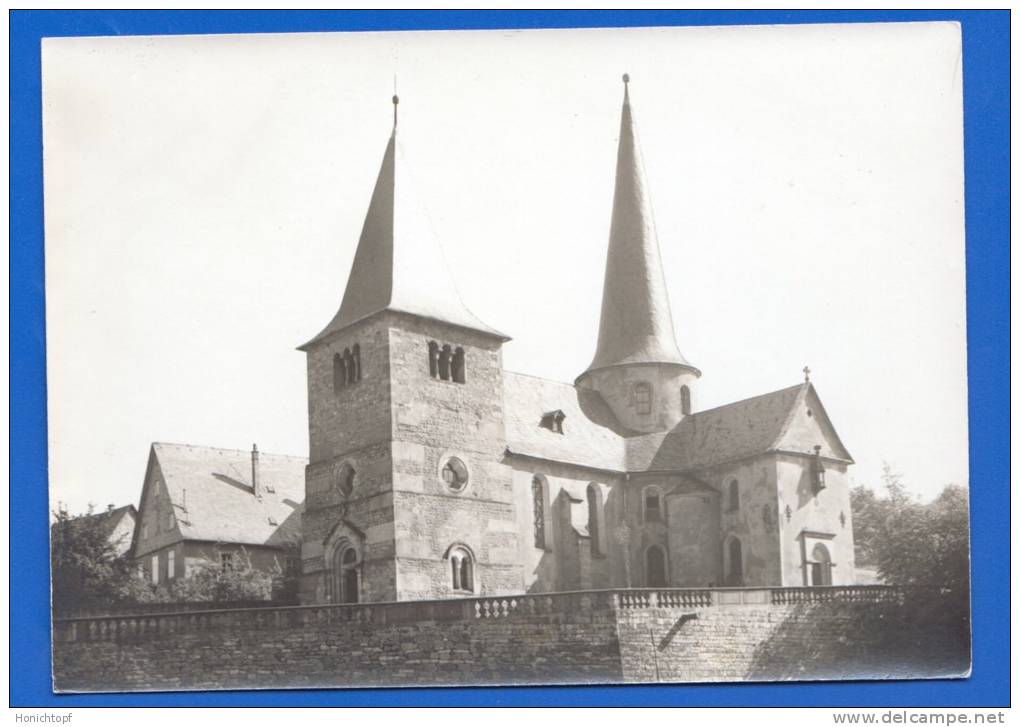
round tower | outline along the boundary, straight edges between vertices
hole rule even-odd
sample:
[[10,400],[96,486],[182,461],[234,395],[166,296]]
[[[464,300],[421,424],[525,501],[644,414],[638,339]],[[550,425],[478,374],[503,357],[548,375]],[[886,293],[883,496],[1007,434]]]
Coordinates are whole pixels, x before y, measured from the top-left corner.
[[629,97],[629,76],[623,75],[625,88],[621,121],[613,206],[598,341],[594,360],[575,382],[577,386],[599,391],[623,425],[642,432],[667,431],[695,410],[695,387],[701,372],[684,358],[677,345],[647,187]]

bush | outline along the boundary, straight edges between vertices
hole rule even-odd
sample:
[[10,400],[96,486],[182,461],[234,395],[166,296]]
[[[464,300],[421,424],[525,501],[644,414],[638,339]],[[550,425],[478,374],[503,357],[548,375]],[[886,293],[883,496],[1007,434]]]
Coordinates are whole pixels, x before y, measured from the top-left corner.
[[293,572],[294,568],[281,566],[278,560],[269,571],[255,568],[247,551],[243,547],[237,551],[230,550],[234,555],[232,566],[224,569],[217,561],[207,560],[189,566],[188,576],[155,585],[143,579],[135,579],[130,588],[130,599],[137,603],[154,603],[272,601],[282,603],[295,603],[297,593],[297,573]]

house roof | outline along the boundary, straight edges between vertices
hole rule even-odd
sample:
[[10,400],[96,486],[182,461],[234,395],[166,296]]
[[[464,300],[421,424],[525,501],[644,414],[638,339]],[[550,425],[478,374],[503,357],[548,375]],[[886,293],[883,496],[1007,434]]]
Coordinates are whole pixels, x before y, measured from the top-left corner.
[[[134,520],[137,516],[137,512],[135,506],[130,504],[119,507],[112,507],[107,510],[89,515],[83,515],[82,518],[89,518],[97,521],[105,538],[110,538],[119,523],[123,517],[129,516]],[[62,523],[55,523],[56,527]]]
[[383,310],[403,312],[482,332],[506,340],[510,338],[481,322],[463,303],[455,287],[425,208],[416,198],[394,124],[372,195],[339,311],[326,327],[310,341],[299,348],[304,349],[331,334]]
[[[646,434],[627,429],[620,424],[599,393],[567,384],[508,372],[505,377],[506,420],[508,447],[513,454],[614,471],[692,471],[772,451],[780,451],[790,440],[788,433],[798,411],[809,404],[820,411],[816,417],[831,431],[826,456],[853,461],[832,428],[811,383],[805,383],[688,415],[671,431]],[[561,408],[566,415],[561,435],[539,426],[542,414],[552,408]]]
[[91,517],[101,518],[102,526],[106,537],[109,538],[113,533],[122,518],[129,517],[134,521],[137,517],[137,511],[134,505],[130,504],[109,509],[105,512],[96,514]]
[[[570,384],[517,373],[504,372],[506,444],[512,453],[614,471],[624,469],[626,453],[624,434],[627,430],[620,424],[604,399],[597,391],[576,387]],[[540,425],[543,416],[553,410],[561,410],[564,415],[561,434]]]
[[794,407],[809,385],[801,384],[699,412],[686,417],[670,432],[648,434],[632,438],[628,443],[628,462],[633,470],[686,470],[706,467],[773,450],[779,440]]
[[177,517],[177,526],[183,539],[254,545],[282,546],[299,537],[304,495],[304,474],[307,458],[259,452],[260,497],[253,495],[251,479],[251,453],[247,451],[180,444],[153,443],[152,450]]

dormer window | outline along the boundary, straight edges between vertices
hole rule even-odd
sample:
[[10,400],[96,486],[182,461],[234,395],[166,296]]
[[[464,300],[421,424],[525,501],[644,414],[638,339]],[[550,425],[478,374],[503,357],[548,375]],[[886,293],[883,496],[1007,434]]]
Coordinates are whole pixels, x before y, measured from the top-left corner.
[[543,415],[540,422],[540,426],[558,434],[563,434],[563,423],[565,419],[565,414],[560,410],[555,410],[544,414]]

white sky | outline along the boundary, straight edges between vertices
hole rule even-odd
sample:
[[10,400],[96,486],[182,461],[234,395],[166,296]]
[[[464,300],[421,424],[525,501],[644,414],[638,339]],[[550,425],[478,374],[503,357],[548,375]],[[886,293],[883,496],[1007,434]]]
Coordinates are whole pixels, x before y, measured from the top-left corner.
[[856,459],[855,479],[877,486],[883,460],[893,463],[914,490],[929,498],[948,482],[967,483],[961,60],[956,24],[867,25],[560,31],[444,32],[56,39],[44,41],[43,60],[48,367],[51,495],[77,509],[138,501],[150,441],[169,441],[307,455],[305,361],[295,347],[317,333],[337,310],[391,122],[394,73],[399,84],[402,143],[463,299],[484,322],[515,337],[505,348],[505,368],[571,382],[594,353],[609,222],[623,72],[628,71],[681,351],[704,372],[697,398],[704,409],[798,383],[805,363],[842,438]]

